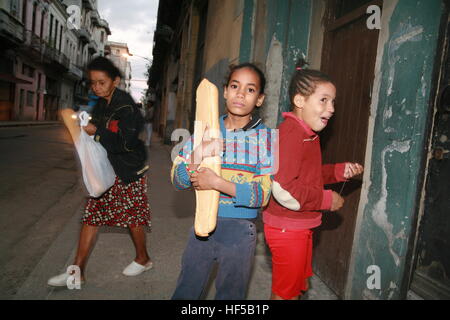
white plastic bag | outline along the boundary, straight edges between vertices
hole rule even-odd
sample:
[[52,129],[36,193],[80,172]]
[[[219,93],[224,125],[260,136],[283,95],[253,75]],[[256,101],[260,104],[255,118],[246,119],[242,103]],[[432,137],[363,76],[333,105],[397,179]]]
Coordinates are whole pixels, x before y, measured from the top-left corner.
[[[82,128],[81,130],[79,139],[74,143],[79,156],[82,168],[83,180],[90,196],[95,197],[99,197],[113,185],[115,180],[115,172],[107,157],[107,153],[101,144],[93,140],[93,137],[89,136]],[[86,126],[89,121],[89,115],[84,111],[79,114],[80,122],[80,126]]]

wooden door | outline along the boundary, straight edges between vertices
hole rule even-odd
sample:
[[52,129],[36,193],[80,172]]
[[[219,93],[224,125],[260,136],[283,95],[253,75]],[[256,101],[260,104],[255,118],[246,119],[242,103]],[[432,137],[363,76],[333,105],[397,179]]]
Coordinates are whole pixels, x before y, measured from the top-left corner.
[[[431,144],[431,152],[432,156],[428,163],[427,177],[425,187],[424,212],[420,221],[416,259],[416,263],[411,285],[411,289],[426,299],[450,299],[450,154],[447,150],[450,150],[450,57],[449,50],[450,24],[449,22],[442,38],[444,57],[440,72],[442,77],[437,88],[436,113],[434,119],[433,132]],[[449,7],[450,2],[446,2]]]
[[[346,0],[328,2],[328,20],[324,42],[321,69],[333,78],[337,88],[336,108],[335,115],[328,126],[321,135],[324,163],[332,163],[350,161],[364,164],[369,114],[379,33],[377,29],[369,30],[366,23],[368,16],[366,12],[367,7],[372,4],[382,5],[382,1]],[[323,214],[323,224],[315,231],[314,269],[316,274],[340,297],[344,296],[353,242],[356,219],[360,195],[361,180],[353,180],[344,184],[339,184],[332,187],[334,191],[341,193],[345,200],[345,205],[339,212],[327,213]]]

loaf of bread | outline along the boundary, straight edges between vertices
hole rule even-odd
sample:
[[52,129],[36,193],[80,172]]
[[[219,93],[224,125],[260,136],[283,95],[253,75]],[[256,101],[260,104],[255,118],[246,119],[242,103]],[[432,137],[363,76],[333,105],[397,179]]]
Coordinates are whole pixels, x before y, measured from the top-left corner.
[[[218,102],[218,90],[216,86],[204,78],[200,84],[196,92],[196,114],[194,130],[194,141],[193,143],[194,149],[201,143],[208,126],[207,134],[211,139],[220,138],[219,109]],[[216,225],[220,192],[213,190],[196,190],[196,207],[194,229],[197,235],[203,237],[207,236],[215,229]],[[203,159],[199,168],[204,167],[208,168],[214,171],[217,175],[221,176],[221,160],[220,156],[214,156]]]

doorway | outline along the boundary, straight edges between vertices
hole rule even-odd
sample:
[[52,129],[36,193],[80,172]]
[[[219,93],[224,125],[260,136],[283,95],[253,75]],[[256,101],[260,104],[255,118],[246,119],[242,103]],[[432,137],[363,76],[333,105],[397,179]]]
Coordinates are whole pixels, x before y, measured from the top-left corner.
[[[337,87],[336,110],[333,119],[321,136],[324,163],[332,163],[349,161],[364,164],[367,138],[369,115],[379,33],[377,29],[371,30],[367,28],[367,20],[369,16],[366,12],[368,5],[378,5],[381,9],[383,1],[351,0],[328,0],[325,16],[325,32],[323,45],[321,70],[330,75],[335,82]],[[349,268],[362,181],[357,179],[345,184],[334,185],[332,189],[342,195],[345,199],[345,205],[338,213],[324,213],[322,225],[316,229],[314,241],[314,271],[339,297],[343,297]]]
[[437,87],[437,99],[435,99],[435,116],[433,120],[433,129],[430,151],[431,157],[428,161],[426,177],[423,210],[423,214],[420,220],[415,257],[415,263],[412,276],[411,289],[420,296],[426,299],[450,299],[450,195],[450,154],[447,150],[450,150],[450,61],[449,46],[450,28],[449,1],[447,1],[447,19],[444,19],[446,25],[443,33],[442,44],[443,59],[438,71],[438,77],[439,83]]

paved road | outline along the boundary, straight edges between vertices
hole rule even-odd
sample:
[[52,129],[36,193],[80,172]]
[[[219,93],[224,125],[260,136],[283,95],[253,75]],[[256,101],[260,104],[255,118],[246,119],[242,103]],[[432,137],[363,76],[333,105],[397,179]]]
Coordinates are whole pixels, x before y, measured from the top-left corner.
[[59,234],[67,221],[72,217],[82,198],[82,191],[78,182],[77,165],[74,159],[74,152],[70,138],[62,126],[44,126],[42,127],[26,127],[0,128],[0,233],[2,237],[0,244],[0,299],[8,299],[15,295],[19,288]]

